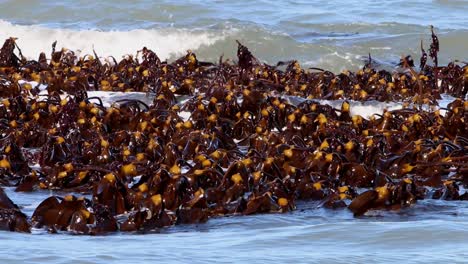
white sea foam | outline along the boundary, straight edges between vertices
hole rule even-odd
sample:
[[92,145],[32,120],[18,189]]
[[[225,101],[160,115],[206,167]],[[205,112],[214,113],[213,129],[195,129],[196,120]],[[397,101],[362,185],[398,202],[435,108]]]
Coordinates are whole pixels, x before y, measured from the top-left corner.
[[184,120],[182,121],[187,121],[189,120],[191,116],[191,112],[184,111],[180,111],[182,112],[179,112],[179,116]]
[[[350,106],[350,115],[360,115],[368,120],[372,115],[378,114],[382,114],[384,110],[390,111],[395,110],[402,109],[403,105],[401,102],[390,102],[368,101],[364,102],[349,100]],[[342,104],[345,100],[315,100],[322,104],[329,105],[337,109],[340,109]]]
[[50,53],[52,43],[57,40],[57,49],[62,47],[76,51],[80,50],[82,55],[93,54],[93,47],[99,56],[105,57],[110,56],[114,56],[118,61],[123,56],[129,54],[135,54],[137,50],[141,50],[145,46],[155,51],[162,60],[166,59],[184,54],[189,49],[195,50],[204,45],[211,45],[218,41],[223,39],[228,33],[216,33],[204,30],[193,30],[169,28],[163,29],[138,29],[127,31],[107,31],[85,30],[54,29],[36,25],[27,26],[23,25],[16,25],[0,19],[0,41],[12,37],[18,38],[17,42],[23,53],[27,57],[31,59],[37,59],[38,55],[42,52]]
[[[149,105],[150,104],[152,103],[154,96],[141,92],[117,92],[97,91],[88,91],[88,97],[97,97],[101,99],[104,106],[107,107],[111,106],[112,104],[121,100],[139,100]],[[96,101],[97,100],[93,100],[93,102]]]

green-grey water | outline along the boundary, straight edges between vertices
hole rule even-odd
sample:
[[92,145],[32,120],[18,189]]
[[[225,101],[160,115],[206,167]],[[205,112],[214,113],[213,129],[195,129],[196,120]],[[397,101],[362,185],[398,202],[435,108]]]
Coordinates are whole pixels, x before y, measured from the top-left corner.
[[262,61],[273,63],[282,60],[297,59],[305,65],[325,68],[335,71],[359,68],[369,52],[377,62],[390,67],[398,62],[402,54],[410,54],[419,59],[421,39],[427,48],[430,40],[429,24],[435,26],[441,42],[440,62],[445,63],[452,59],[465,60],[468,56],[466,45],[468,38],[468,0],[412,0],[374,1],[370,0],[354,1],[309,1],[301,0],[277,1],[267,0],[257,1],[99,1],[77,0],[71,1],[1,0],[0,5],[0,38],[14,36],[19,38],[18,42],[24,53],[31,57],[37,57],[40,51],[50,50],[51,43],[57,39],[58,45],[75,50],[80,49],[83,55],[92,52],[93,46],[102,57],[111,55],[119,58],[126,54],[134,54],[145,45],[155,50],[161,58],[174,58],[183,54],[189,49],[195,51],[200,58],[216,62],[221,54],[226,58],[235,58],[236,46],[235,39],[239,40],[249,47]]

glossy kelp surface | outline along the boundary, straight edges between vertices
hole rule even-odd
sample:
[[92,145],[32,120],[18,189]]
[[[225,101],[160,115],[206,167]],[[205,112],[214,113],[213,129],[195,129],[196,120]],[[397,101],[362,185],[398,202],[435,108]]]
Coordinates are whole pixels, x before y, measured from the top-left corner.
[[[19,193],[46,189],[75,193],[71,195],[49,197],[38,205],[30,220],[2,193],[1,225],[3,230],[30,232],[30,227],[45,228],[50,232],[69,231],[78,234],[99,234],[118,231],[146,231],[179,224],[204,222],[216,216],[287,212],[296,209],[296,200],[317,200],[323,207],[335,209],[348,207],[357,217],[373,209],[400,210],[426,198],[453,200],[467,200],[468,196],[463,187],[467,184],[467,101],[468,66],[461,61],[439,66],[437,60],[438,40],[433,31],[429,54],[433,64],[429,64],[422,44],[420,66],[416,69],[410,56],[402,57],[399,68],[392,72],[374,69],[371,55],[361,71],[337,74],[321,69],[302,69],[297,61],[281,62],[274,66],[259,62],[247,48],[238,41],[237,63],[221,60],[217,63],[201,62],[192,51],[174,62],[161,61],[151,49],[143,48],[136,57],[128,56],[119,61],[112,57],[100,59],[96,53],[78,58],[73,51],[64,49],[57,51],[53,43],[50,59],[42,52],[36,62],[23,57],[13,38],[6,40],[0,52],[1,140],[0,181],[3,186],[14,186]],[[349,100],[400,101],[404,107],[367,118],[350,114]],[[88,97],[87,91],[144,92],[155,96],[151,104],[135,99],[123,99],[107,107],[99,97]],[[443,92],[456,99],[441,110],[435,105]],[[342,99],[341,110],[310,99]],[[297,103],[290,102],[293,97],[307,99]]]

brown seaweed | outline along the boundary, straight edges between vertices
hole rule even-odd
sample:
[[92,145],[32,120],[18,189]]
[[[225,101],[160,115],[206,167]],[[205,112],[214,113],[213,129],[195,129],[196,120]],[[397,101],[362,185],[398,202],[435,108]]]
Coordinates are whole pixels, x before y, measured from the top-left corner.
[[[263,64],[245,46],[238,42],[238,63],[220,60],[218,64],[200,61],[192,51],[173,62],[161,61],[153,51],[145,47],[135,56],[128,56],[119,61],[101,60],[96,53],[79,58],[71,50],[57,50],[54,42],[50,62],[42,52],[38,61],[27,61],[15,55],[14,39],[7,39],[0,53],[0,185],[15,186],[17,191],[32,191],[39,189],[89,194],[92,199],[51,196],[38,205],[30,221],[34,227],[46,228],[51,232],[68,231],[72,233],[94,235],[117,231],[144,232],[179,224],[202,223],[213,217],[262,213],[279,213],[295,210],[296,200],[318,200],[323,207],[337,209],[348,207],[356,216],[364,215],[370,210],[401,210],[427,197],[427,188],[435,188],[431,199],[466,200],[467,193],[459,193],[462,186],[467,187],[468,105],[466,99],[468,66],[455,61],[445,66],[438,65],[437,56],[439,49],[438,38],[432,29],[432,43],[428,53],[435,65],[428,65],[422,42],[419,72],[410,56],[403,56],[400,65],[405,70],[392,72],[375,69],[371,57],[360,71],[336,74],[322,69],[303,69],[298,61],[279,62],[277,67]],[[28,220],[2,191],[0,195],[0,224],[5,230],[29,231]],[[366,118],[351,114],[350,100],[364,101],[373,100],[402,102],[404,108]],[[92,90],[153,93],[154,98],[151,104],[131,99],[122,100],[106,107],[100,98],[88,97],[87,92]],[[457,98],[445,109],[435,110],[434,102],[443,92]],[[318,103],[312,99],[344,99],[340,109]],[[39,88],[30,86],[33,81],[47,86],[47,97],[36,97]],[[190,97],[185,103],[178,102],[180,96]],[[427,106],[427,110],[415,106],[415,102]],[[40,164],[40,169],[32,168],[31,164]]]

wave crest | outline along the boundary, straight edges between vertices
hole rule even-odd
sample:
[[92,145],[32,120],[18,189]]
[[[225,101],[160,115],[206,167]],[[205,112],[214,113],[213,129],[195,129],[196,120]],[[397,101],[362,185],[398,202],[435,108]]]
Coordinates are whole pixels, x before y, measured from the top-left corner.
[[93,47],[99,56],[107,57],[112,55],[117,58],[130,54],[135,54],[135,52],[145,46],[155,51],[160,58],[164,60],[183,54],[189,49],[195,50],[203,46],[209,46],[225,38],[226,32],[216,32],[205,30],[195,30],[170,28],[160,29],[138,29],[126,31],[71,30],[72,29],[54,29],[36,25],[16,25],[0,19],[0,42],[7,38],[12,37],[18,38],[17,42],[23,53],[26,57],[36,59],[40,52],[47,52],[51,50],[51,44],[56,40],[58,48],[64,47],[76,51],[81,51],[82,55],[93,53]]

